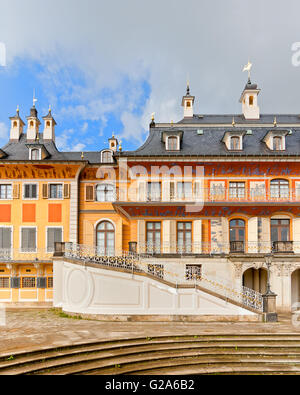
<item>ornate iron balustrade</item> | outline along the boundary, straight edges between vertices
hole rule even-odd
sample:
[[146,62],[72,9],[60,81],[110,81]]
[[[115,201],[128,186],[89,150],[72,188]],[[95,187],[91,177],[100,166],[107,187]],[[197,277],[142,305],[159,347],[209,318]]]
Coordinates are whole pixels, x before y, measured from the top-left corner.
[[230,253],[244,253],[245,251],[244,241],[230,241]]
[[275,253],[283,253],[287,252],[290,253],[294,251],[293,246],[293,241],[274,241],[272,245],[272,251]]

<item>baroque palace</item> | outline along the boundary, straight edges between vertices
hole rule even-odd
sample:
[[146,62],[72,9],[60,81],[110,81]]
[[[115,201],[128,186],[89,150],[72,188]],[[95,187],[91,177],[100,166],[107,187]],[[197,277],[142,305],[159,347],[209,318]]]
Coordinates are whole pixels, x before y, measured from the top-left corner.
[[[240,289],[253,291],[253,295],[262,295],[267,291],[268,273],[271,289],[277,296],[277,310],[290,311],[300,300],[300,115],[261,115],[258,103],[259,88],[249,79],[240,97],[241,115],[194,115],[194,98],[188,85],[186,94],[182,99],[184,118],[176,123],[156,123],[153,116],[146,142],[135,151],[124,151],[115,137],[109,138],[109,148],[93,152],[58,152],[55,143],[55,121],[50,111],[44,118],[43,132],[35,105],[31,108],[26,127],[18,112],[11,119],[10,140],[0,151],[0,301],[15,304],[53,304],[53,287],[57,286],[54,305],[61,306],[67,304],[69,311],[77,304],[90,312],[97,312],[97,306],[102,306],[99,311],[110,313],[124,311],[141,312],[147,298],[153,312],[158,311],[164,284],[191,284],[206,278],[208,295],[203,294],[196,304],[193,294],[182,294],[175,305],[184,312],[192,311],[192,306],[219,304],[224,301],[224,289]],[[109,268],[121,263],[129,268],[133,256],[141,264],[140,270],[149,275],[153,286],[155,279],[163,281],[155,294],[148,293],[143,302],[129,276],[118,282],[108,276]],[[70,264],[58,260],[53,272],[53,254],[56,246],[68,258],[81,258],[83,267],[90,260],[95,275],[108,279],[99,288],[91,273],[87,281],[89,290],[80,288],[85,281],[85,269],[66,272]],[[97,272],[97,263],[106,266],[106,271]],[[221,300],[207,300],[219,295]],[[115,294],[107,300],[109,291]],[[94,308],[88,310],[93,300]],[[223,290],[218,292],[218,283]]]

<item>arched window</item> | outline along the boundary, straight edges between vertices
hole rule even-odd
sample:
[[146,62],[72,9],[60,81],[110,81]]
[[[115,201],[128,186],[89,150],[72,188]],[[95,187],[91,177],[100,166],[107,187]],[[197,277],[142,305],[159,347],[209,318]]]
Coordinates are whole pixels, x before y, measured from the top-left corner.
[[112,256],[114,255],[115,251],[115,233],[114,226],[108,221],[103,221],[98,224],[96,231],[96,238],[97,252],[99,255]]
[[287,180],[281,179],[274,179],[276,180],[272,180],[270,184],[270,194],[271,198],[288,198],[289,196],[289,183]]
[[16,128],[18,125],[17,121],[14,121],[13,123],[13,127]]
[[253,106],[253,102],[254,100],[253,96],[250,96],[249,99],[249,105],[252,106]]
[[234,219],[230,221],[230,251],[233,252],[244,252],[245,232],[245,221],[241,219]]
[[39,149],[32,149],[31,152],[31,160],[39,160],[40,158],[40,153]]
[[115,189],[113,185],[105,184],[101,184],[96,186],[96,201],[102,202],[106,202],[115,201]]
[[178,150],[178,137],[174,136],[170,136],[169,138],[168,136],[168,150]]
[[273,149],[276,150],[280,150],[284,149],[282,147],[282,137],[275,136],[274,138],[273,136]]
[[232,138],[231,136],[230,143],[231,141],[230,148],[233,150],[239,150],[240,148],[240,138],[235,136],[233,136]]
[[101,162],[104,163],[111,163],[113,161],[112,152],[110,151],[103,151],[101,157]]
[[49,128],[50,128],[51,124],[50,121],[47,121],[46,123],[46,127]]

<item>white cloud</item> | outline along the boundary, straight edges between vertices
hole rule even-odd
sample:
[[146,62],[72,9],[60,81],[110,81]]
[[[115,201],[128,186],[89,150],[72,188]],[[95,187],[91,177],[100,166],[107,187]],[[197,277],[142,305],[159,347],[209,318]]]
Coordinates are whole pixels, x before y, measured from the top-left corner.
[[[180,105],[188,73],[191,81],[191,93],[196,95],[196,111],[200,113],[242,112],[238,100],[247,76],[240,71],[249,58],[254,62],[253,77],[263,90],[260,96],[262,112],[299,112],[300,102],[298,87],[300,80],[300,69],[291,66],[291,44],[298,39],[298,17],[300,10],[299,0],[290,0],[288,4],[267,0],[226,0],[189,0],[188,4],[180,0],[154,0],[148,2],[137,0],[115,0],[108,2],[96,0],[83,1],[77,0],[54,0],[48,2],[37,0],[0,0],[0,40],[7,45],[7,70],[15,58],[27,58],[40,61],[47,69],[40,78],[45,87],[52,105],[56,104],[55,90],[60,87],[60,102],[64,103],[56,117],[63,123],[64,117],[73,116],[81,120],[102,121],[110,112],[120,118],[124,125],[123,138],[139,141],[144,139],[152,111],[156,113],[156,121],[177,121],[183,115]],[[151,92],[142,112],[137,115],[137,109],[142,97],[142,84],[145,80],[149,83]],[[79,69],[83,73],[84,85],[74,86],[72,67]],[[66,146],[66,137],[61,135],[61,145]],[[74,107],[68,104],[71,99],[79,103]],[[99,133],[103,133],[103,124]]]

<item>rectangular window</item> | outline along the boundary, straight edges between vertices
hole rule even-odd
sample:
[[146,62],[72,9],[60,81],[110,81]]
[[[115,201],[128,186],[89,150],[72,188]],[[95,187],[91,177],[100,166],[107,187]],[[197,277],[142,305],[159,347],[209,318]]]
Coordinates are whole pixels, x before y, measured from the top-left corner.
[[22,252],[35,252],[36,250],[36,228],[22,228],[21,231],[21,248]]
[[178,199],[183,200],[187,200],[192,199],[192,182],[178,182],[177,185],[177,195]]
[[0,227],[0,249],[10,249],[11,247],[11,228],[4,227]]
[[9,277],[0,277],[0,288],[10,288],[10,284]]
[[288,219],[272,219],[271,222],[271,240],[272,242],[281,241],[290,241],[290,220]]
[[179,253],[190,253],[192,250],[192,223],[190,222],[177,222],[177,249]]
[[21,281],[22,287],[23,288],[35,288],[36,286],[36,277],[22,277]]
[[147,197],[148,201],[160,201],[161,199],[161,183],[159,182],[148,182]]
[[53,277],[47,277],[47,288],[53,288]]
[[10,184],[0,184],[0,199],[12,199],[12,185]]
[[171,201],[175,200],[175,184],[176,183],[172,182],[170,184],[170,199]]
[[24,198],[27,199],[36,199],[37,197],[37,184],[25,184],[24,187]]
[[147,222],[146,227],[146,232],[147,248],[147,252],[151,252],[160,253],[161,241],[161,223],[159,222]]
[[243,182],[230,182],[229,185],[229,197],[232,198],[244,198],[245,196],[245,183]]
[[55,242],[62,242],[62,228],[48,228],[47,231],[47,252],[54,252]]
[[201,280],[202,270],[202,265],[186,265],[186,271],[185,273],[187,282],[188,281],[194,281]]
[[63,185],[61,184],[51,184],[49,185],[50,189],[50,192],[49,197],[52,199],[62,199],[63,197]]

